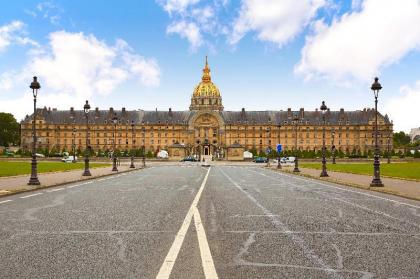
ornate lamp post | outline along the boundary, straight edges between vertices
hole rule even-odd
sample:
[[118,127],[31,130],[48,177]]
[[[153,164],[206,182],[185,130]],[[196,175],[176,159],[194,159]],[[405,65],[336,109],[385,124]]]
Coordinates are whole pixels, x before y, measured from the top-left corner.
[[84,160],[85,164],[85,168],[83,173],[82,176],[91,176],[91,174],[89,168],[89,148],[90,150],[89,143],[89,114],[90,106],[87,100],[84,106],[84,111],[86,122],[86,139],[85,154],[85,158]]
[[112,153],[113,159],[113,166],[112,171],[118,171],[117,167],[117,163],[116,152],[116,127],[118,122],[118,118],[115,112],[114,114],[114,118],[113,116],[112,121],[114,125],[114,131],[113,148],[113,155]]
[[375,145],[374,166],[374,176],[372,181],[370,185],[372,187],[383,187],[384,185],[381,180],[380,175],[380,165],[379,156],[378,135],[378,123],[377,114],[378,116],[377,108],[378,98],[379,92],[382,88],[381,84],[377,81],[380,80],[376,77],[373,84],[372,83],[371,90],[373,91],[375,99]]
[[322,105],[321,105],[320,109],[322,113],[323,125],[323,135],[322,133],[323,138],[322,157],[322,171],[320,175],[320,177],[327,177],[329,176],[327,172],[326,165],[326,156],[325,135],[325,131],[326,121],[325,116],[327,108],[324,101],[322,101]]
[[299,168],[298,167],[298,154],[297,145],[298,141],[297,136],[298,120],[299,120],[298,114],[294,114],[293,120],[295,125],[295,163],[293,172],[300,172]]
[[391,132],[388,128],[388,132],[387,147],[387,163],[389,164],[391,163],[391,159],[389,158],[391,158],[390,149],[390,142]]
[[335,137],[335,131],[333,130],[331,134],[332,136],[332,164],[336,164],[335,149],[334,141]]
[[146,131],[145,127],[142,127],[143,140],[142,147],[142,164],[144,169],[146,167],[145,152],[145,132],[146,134],[145,130]]
[[36,143],[37,139],[36,134],[36,100],[38,92],[38,91],[41,87],[39,82],[37,81],[37,77],[35,76],[33,77],[33,81],[30,85],[30,89],[31,88],[33,92],[34,102],[34,110],[32,126],[33,141],[32,148],[31,174],[30,179],[28,183],[28,185],[40,185],[40,182],[37,175],[37,168],[36,147]]
[[[281,162],[280,163],[281,159],[279,150],[277,150],[277,151],[277,169],[282,169]],[[278,144],[280,144],[281,136],[280,138],[280,133],[281,125],[279,125],[278,128]]]
[[73,120],[73,134],[72,132],[73,138],[72,150],[73,152],[73,158],[72,162],[75,163],[76,161],[75,149],[76,145],[75,137],[76,135],[75,120]]
[[130,168],[135,168],[134,161],[134,144],[135,140],[134,131],[134,120],[131,121],[132,135],[132,150],[131,161]]

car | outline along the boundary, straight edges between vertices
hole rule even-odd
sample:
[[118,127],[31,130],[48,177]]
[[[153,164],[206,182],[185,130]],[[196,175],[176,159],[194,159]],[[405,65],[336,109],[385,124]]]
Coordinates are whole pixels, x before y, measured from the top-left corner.
[[7,151],[3,154],[7,157],[14,157],[15,155],[15,153],[10,151]]
[[208,163],[209,162],[204,159],[201,164],[201,166],[206,167],[210,167],[210,164]]
[[253,162],[258,163],[268,163],[269,159],[265,157],[257,157],[255,158],[254,158]]
[[295,157],[282,157],[281,159],[281,163],[285,164],[290,163],[294,163],[295,161]]
[[35,157],[44,158],[45,158],[45,155],[38,153],[34,154],[37,156]]
[[[61,160],[61,161],[66,163],[77,162],[77,156],[73,157],[74,156],[66,156],[68,157],[63,157]],[[74,157],[74,161],[73,159]]]
[[184,158],[180,161],[183,162],[197,162],[197,159],[193,158],[195,157],[189,156]]

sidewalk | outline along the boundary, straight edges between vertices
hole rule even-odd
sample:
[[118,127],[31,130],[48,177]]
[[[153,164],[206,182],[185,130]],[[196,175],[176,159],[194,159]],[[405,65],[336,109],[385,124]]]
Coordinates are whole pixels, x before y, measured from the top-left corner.
[[[381,179],[385,186],[383,187],[369,187],[373,176],[329,171],[328,172],[329,177],[325,178],[320,178],[320,170],[303,168],[300,168],[300,175],[302,175],[318,179],[336,183],[370,190],[380,192],[382,192],[416,200],[420,200],[420,182],[398,179],[382,177]],[[293,173],[293,167],[283,167],[282,171]],[[275,166],[272,166],[273,169],[276,169]]]
[[119,173],[126,172],[131,170],[140,169],[138,166],[134,169],[129,168],[129,164],[121,164],[118,168],[119,172],[112,172],[112,166],[111,163],[108,167],[96,168],[90,169],[92,176],[88,177],[82,177],[83,169],[79,170],[66,171],[60,172],[44,173],[38,174],[39,181],[42,183],[38,186],[31,186],[27,185],[30,175],[23,175],[11,177],[0,177],[0,197],[9,194],[33,190],[48,187],[74,182],[91,179],[114,174]]

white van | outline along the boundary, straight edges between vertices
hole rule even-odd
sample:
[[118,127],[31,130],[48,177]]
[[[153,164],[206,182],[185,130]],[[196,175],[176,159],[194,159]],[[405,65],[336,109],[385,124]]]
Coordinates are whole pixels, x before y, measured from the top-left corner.
[[157,158],[164,159],[168,159],[169,157],[169,155],[167,151],[165,150],[160,150],[157,155]]
[[61,160],[62,162],[69,163],[73,162],[73,158],[74,158],[74,162],[77,162],[77,156],[73,157],[74,156],[66,156],[68,157],[63,157]]
[[281,159],[281,163],[288,164],[294,163],[295,161],[295,157],[284,157],[282,158]]

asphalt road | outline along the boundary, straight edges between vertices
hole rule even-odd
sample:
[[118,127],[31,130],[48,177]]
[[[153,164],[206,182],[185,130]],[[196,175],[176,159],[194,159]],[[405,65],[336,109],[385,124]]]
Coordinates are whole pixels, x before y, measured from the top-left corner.
[[276,172],[253,166],[213,166],[209,169],[192,163],[180,166],[159,166],[101,179],[0,198],[0,278],[420,278],[420,203],[392,196],[365,191]]

